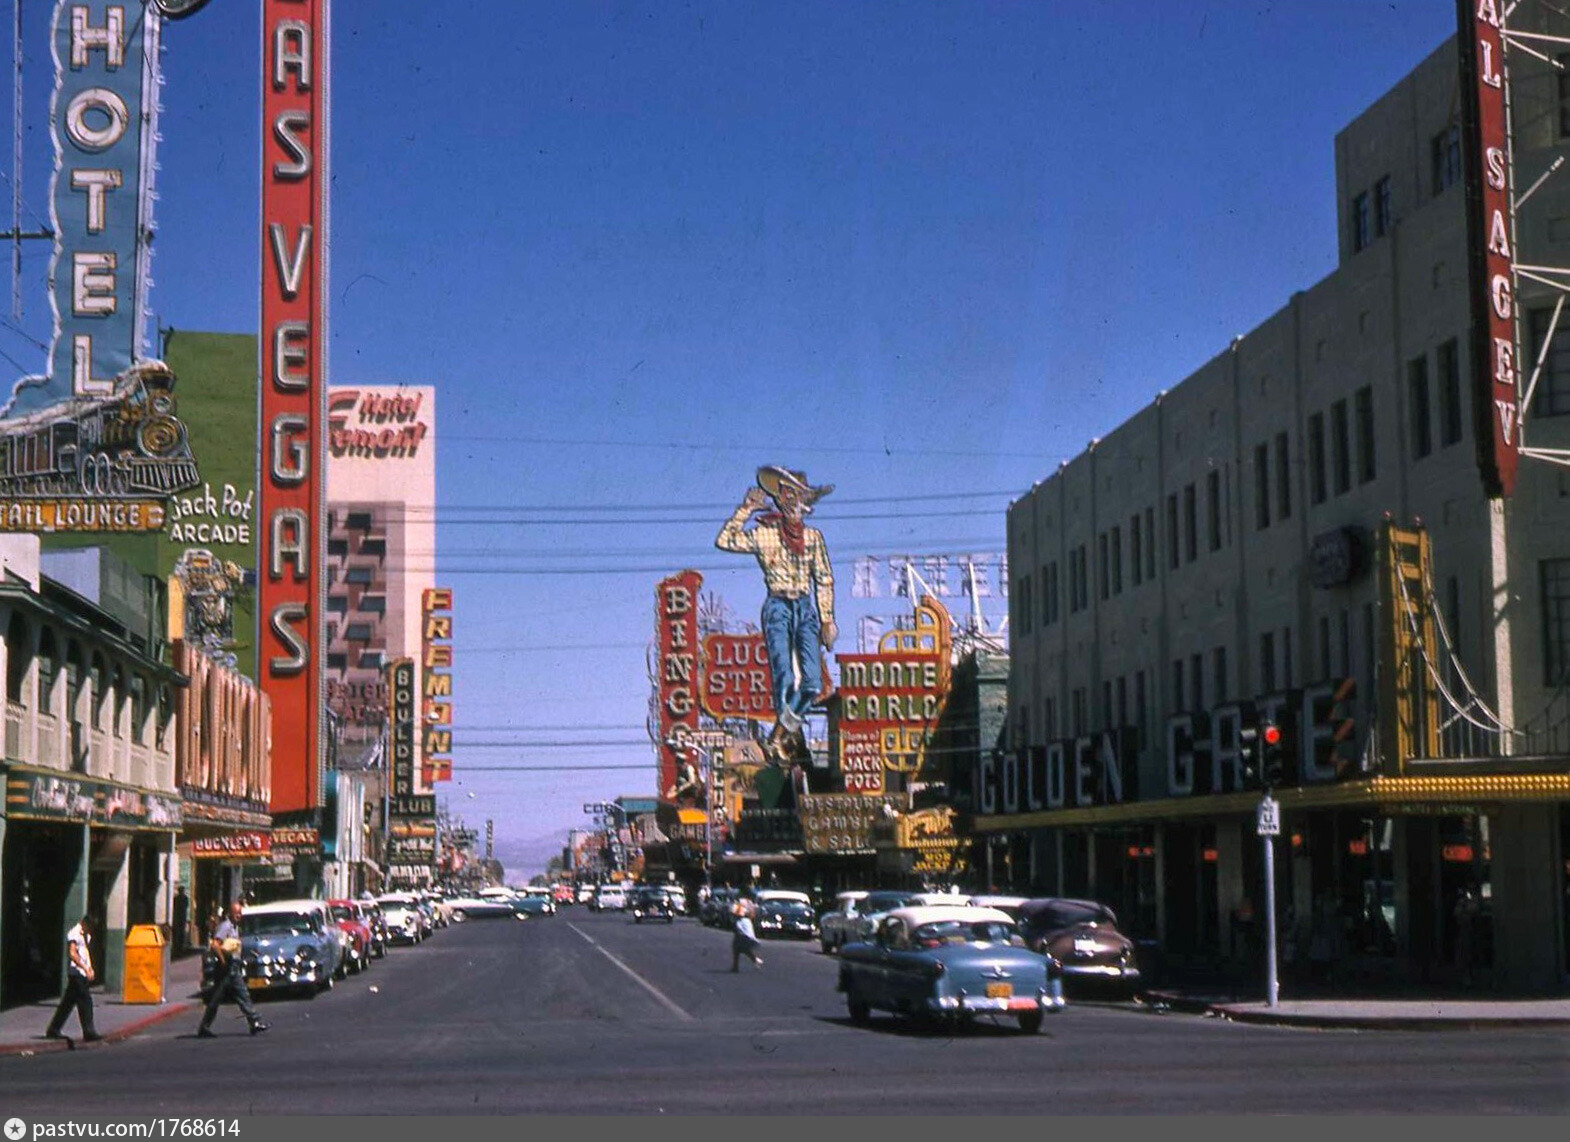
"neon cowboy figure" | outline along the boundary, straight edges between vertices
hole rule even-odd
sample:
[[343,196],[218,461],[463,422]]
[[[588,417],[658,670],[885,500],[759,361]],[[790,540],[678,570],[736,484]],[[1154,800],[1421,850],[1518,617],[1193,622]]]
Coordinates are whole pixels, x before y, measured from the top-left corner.
[[[803,518],[834,486],[810,487],[804,473],[775,466],[758,468],[756,483],[721,529],[715,542],[721,550],[754,555],[763,571],[768,594],[762,608],[761,621],[769,663],[777,719],[764,752],[775,762],[809,759],[802,725],[804,715],[823,687],[820,647],[831,648],[837,636],[832,570],[822,533],[804,524]],[[760,515],[751,529],[743,525],[771,499],[776,510]]]

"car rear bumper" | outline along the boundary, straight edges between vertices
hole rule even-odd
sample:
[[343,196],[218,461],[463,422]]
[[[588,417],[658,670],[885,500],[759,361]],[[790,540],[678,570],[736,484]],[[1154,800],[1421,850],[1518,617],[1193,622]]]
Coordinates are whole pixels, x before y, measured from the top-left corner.
[[1062,994],[1039,994],[1034,996],[1017,996],[1006,998],[989,998],[981,996],[949,996],[935,997],[927,1001],[928,1009],[934,1012],[952,1014],[963,1012],[1019,1013],[1033,1011],[1054,1012],[1062,1009],[1066,1005]]
[[1118,965],[1104,965],[1064,963],[1061,970],[1066,978],[1091,979],[1131,983],[1137,983],[1142,976],[1138,967],[1125,967]]

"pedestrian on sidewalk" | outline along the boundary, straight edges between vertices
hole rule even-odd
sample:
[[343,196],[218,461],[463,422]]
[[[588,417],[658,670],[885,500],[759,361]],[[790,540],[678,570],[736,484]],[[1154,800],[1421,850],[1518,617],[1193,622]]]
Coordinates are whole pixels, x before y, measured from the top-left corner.
[[740,959],[744,955],[750,958],[756,966],[761,967],[763,962],[758,954],[759,942],[754,930],[751,905],[748,901],[738,900],[735,906],[732,947],[732,962],[731,973],[739,972]]
[[47,1027],[45,1037],[50,1039],[67,1038],[62,1032],[62,1028],[72,1009],[77,1011],[84,1042],[93,1042],[101,1039],[95,1028],[93,1004],[89,988],[95,977],[90,951],[91,917],[85,914],[66,934],[68,959],[67,984],[56,1010]]
[[209,942],[209,950],[218,957],[219,969],[197,1033],[198,1038],[216,1037],[211,1027],[223,1002],[231,998],[246,1018],[252,1035],[267,1031],[269,1026],[260,1020],[251,1000],[244,970],[240,926],[243,909],[241,902],[237,899],[230,903],[228,917],[218,923]]

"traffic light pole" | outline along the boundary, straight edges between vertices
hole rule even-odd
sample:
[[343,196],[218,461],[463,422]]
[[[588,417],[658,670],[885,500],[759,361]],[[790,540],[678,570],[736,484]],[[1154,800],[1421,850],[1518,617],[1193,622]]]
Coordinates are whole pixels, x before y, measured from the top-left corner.
[[[1277,931],[1275,876],[1275,835],[1267,833],[1262,838],[1264,845],[1265,913],[1266,949],[1266,1001],[1268,1007],[1277,1007],[1279,997]],[[1266,800],[1270,799],[1270,790],[1267,786],[1265,793]]]

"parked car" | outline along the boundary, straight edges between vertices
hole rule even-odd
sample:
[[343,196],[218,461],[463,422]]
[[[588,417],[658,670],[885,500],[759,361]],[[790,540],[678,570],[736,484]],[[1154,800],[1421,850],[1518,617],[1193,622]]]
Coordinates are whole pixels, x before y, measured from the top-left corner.
[[838,989],[845,994],[848,1013],[854,1023],[865,1024],[874,1008],[939,1026],[960,1024],[982,1013],[1013,1017],[1026,1034],[1040,1030],[1045,1015],[1062,1009],[1064,1001],[1061,972],[1053,959],[1029,950],[1012,918],[997,910],[945,905],[897,908],[881,918],[872,941],[850,943],[842,948]]
[[338,928],[349,936],[347,969],[357,974],[370,967],[373,937],[371,929],[361,905],[356,901],[345,899],[334,899],[327,902],[332,917]]
[[556,905],[550,888],[541,886],[528,886],[515,895],[519,898],[524,898],[536,901],[544,906],[544,914],[551,915],[555,913]]
[[700,908],[700,921],[708,927],[729,927],[731,922],[731,909],[740,895],[738,890],[727,888],[720,888],[713,891]]
[[993,908],[1006,913],[1018,921],[1021,907],[1028,902],[1028,898],[1020,896],[1004,895],[979,895],[969,897],[965,902],[971,906]]
[[454,897],[451,901],[453,923],[463,923],[470,920],[479,919],[512,918],[515,914],[514,899],[510,896],[485,896],[475,895]]
[[904,906],[912,900],[914,894],[902,891],[880,891],[857,894],[843,892],[839,898],[839,907],[823,916],[820,921],[820,946],[825,953],[833,953],[849,943],[865,940],[871,937],[878,919],[886,912]]
[[564,884],[559,884],[552,887],[552,899],[558,907],[569,906],[573,904],[576,898],[572,886]]
[[817,920],[809,904],[793,900],[767,900],[758,904],[754,921],[755,931],[760,938],[791,938],[809,940],[817,937],[819,928]]
[[378,900],[387,924],[390,941],[417,944],[424,940],[426,932],[423,919],[413,896],[404,892],[381,895]]
[[674,923],[675,910],[671,897],[666,889],[659,887],[640,887],[634,889],[629,899],[629,908],[636,923],[641,923],[645,920],[661,920],[667,923]]
[[1096,901],[1067,898],[1041,898],[1028,901],[1020,909],[1020,927],[1029,947],[1060,960],[1065,979],[1071,982],[1109,987],[1129,997],[1138,989],[1142,979],[1133,941],[1119,931],[1114,910]]
[[431,909],[434,928],[447,928],[452,922],[452,909],[443,893],[435,892],[424,894],[424,899]]
[[594,886],[585,884],[579,884],[575,890],[575,898],[577,903],[592,906],[593,899],[595,892]]
[[[339,930],[322,900],[289,900],[249,906],[241,918],[241,955],[248,987],[253,991],[296,991],[311,995],[330,989],[343,972],[342,944]],[[204,955],[202,991],[206,996],[216,984],[219,972],[225,969],[211,952]]]

